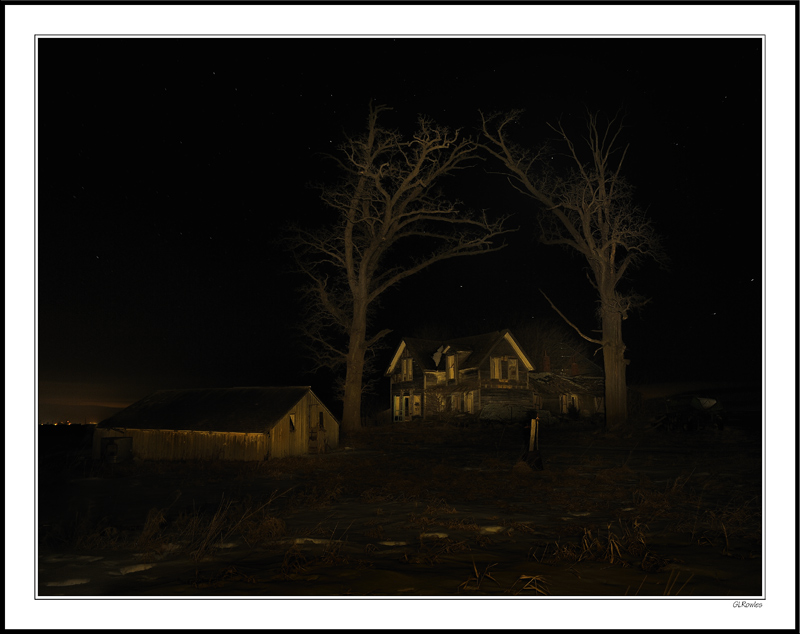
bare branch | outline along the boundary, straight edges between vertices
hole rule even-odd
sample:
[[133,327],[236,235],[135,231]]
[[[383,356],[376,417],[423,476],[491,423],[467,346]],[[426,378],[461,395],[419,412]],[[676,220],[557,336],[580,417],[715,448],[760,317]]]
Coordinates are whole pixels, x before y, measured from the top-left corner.
[[582,338],[592,343],[598,344],[602,346],[604,342],[589,337],[583,334],[578,327],[571,322],[553,303],[545,293],[540,289],[539,289],[542,294],[548,302],[553,309],[561,316],[564,321],[576,331]]
[[[408,138],[379,124],[379,115],[389,108],[370,104],[366,130],[360,136],[347,136],[334,160],[342,177],[337,183],[320,188],[321,199],[332,212],[333,223],[315,230],[294,231],[290,239],[298,269],[309,280],[304,296],[308,305],[309,340],[326,351],[326,359],[346,360],[344,428],[352,427],[364,382],[365,355],[389,333],[385,329],[371,336],[370,322],[379,296],[400,281],[440,261],[499,250],[505,246],[496,240],[509,231],[504,224],[507,219],[490,220],[484,215],[461,210],[457,202],[448,200],[436,189],[442,180],[485,159],[479,155],[477,142],[460,131],[437,125],[426,117],[420,117],[416,132]],[[345,352],[337,357],[333,350]]]
[[643,306],[648,300],[636,294],[620,292],[619,287],[631,270],[648,258],[664,265],[667,260],[652,224],[642,211],[633,203],[633,188],[622,175],[622,167],[627,156],[628,146],[619,147],[623,126],[619,111],[609,122],[601,123],[598,114],[588,113],[586,133],[581,144],[574,143],[560,122],[547,125],[559,136],[573,167],[572,172],[556,175],[548,172],[537,154],[517,146],[508,138],[507,128],[519,116],[519,112],[486,118],[481,112],[482,148],[504,167],[504,172],[514,188],[537,201],[540,208],[541,243],[568,247],[583,255],[588,265],[587,277],[599,296],[598,318],[602,324],[602,342],[586,336],[545,297],[555,311],[586,340],[602,344],[606,376],[606,421],[612,427],[625,423],[626,409],[624,367],[629,362],[624,357],[626,347],[622,339],[621,324],[632,308]]

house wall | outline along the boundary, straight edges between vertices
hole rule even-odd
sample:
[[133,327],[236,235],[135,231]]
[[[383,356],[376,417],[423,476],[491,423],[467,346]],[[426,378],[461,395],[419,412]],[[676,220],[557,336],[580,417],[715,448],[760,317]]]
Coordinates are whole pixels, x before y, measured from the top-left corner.
[[565,391],[561,393],[549,393],[541,395],[541,405],[536,409],[546,410],[556,416],[566,416],[569,412],[569,403],[572,402],[573,397],[577,397],[577,411],[581,417],[588,417],[603,412],[603,397],[599,397],[589,393],[573,390],[575,391]]
[[560,397],[557,395],[542,395],[541,398],[541,409],[549,412],[554,415],[560,415]]
[[524,420],[530,418],[530,412],[535,409],[534,390],[526,389],[486,388],[480,390],[480,407],[481,417],[497,420]]
[[[409,397],[409,407],[410,411],[408,418],[418,415],[414,412],[414,395],[419,396],[420,408],[419,416],[426,416],[427,412],[424,409],[424,400],[422,396],[425,389],[426,380],[424,370],[413,359],[408,352],[409,351],[405,349],[396,365],[394,373],[390,376],[390,408],[393,420],[395,420],[395,397],[398,396],[402,399],[405,395]],[[403,380],[402,368],[403,364],[402,360],[412,358],[412,380]]]
[[[522,360],[518,356],[512,346],[507,340],[503,339],[498,344],[491,353],[478,368],[481,385],[485,387],[498,387],[501,385],[511,387],[528,387],[529,382],[528,371]],[[503,356],[512,357],[518,359],[517,364],[518,378],[516,382],[511,380],[505,381],[491,378],[491,357]]]
[[126,429],[112,429],[96,428],[93,437],[93,458],[102,460],[101,449],[101,439],[113,437],[132,437],[132,454],[134,458],[154,460],[193,460],[191,459],[258,461],[267,459],[269,452],[269,440],[265,434],[258,433],[209,432],[201,431]]

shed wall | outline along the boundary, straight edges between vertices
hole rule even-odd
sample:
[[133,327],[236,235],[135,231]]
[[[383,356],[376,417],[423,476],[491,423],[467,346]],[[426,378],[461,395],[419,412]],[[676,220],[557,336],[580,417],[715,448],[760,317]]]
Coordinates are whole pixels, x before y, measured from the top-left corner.
[[134,458],[156,460],[189,460],[193,459],[255,461],[266,460],[269,456],[269,447],[267,435],[258,433],[214,432],[174,430],[116,429],[96,428],[93,437],[93,458],[101,459],[101,439],[111,437],[132,437],[132,454]]
[[[326,446],[332,448],[338,447],[339,431],[339,424],[314,394],[309,392],[269,432],[271,457],[277,458],[298,455],[307,455],[311,449],[315,452],[322,452]],[[323,434],[319,432],[319,412],[323,413]],[[295,427],[292,431],[292,419]]]
[[[333,449],[338,447],[339,435],[339,423],[317,397],[313,393],[308,395],[309,401],[308,407],[309,413],[309,424],[310,432],[308,449],[309,453],[325,453],[329,448]],[[322,427],[320,430],[320,414],[322,414]]]
[[[270,457],[279,458],[296,455],[304,455],[308,453],[309,428],[306,398],[304,398],[269,431],[270,444]],[[294,429],[292,432],[291,417],[293,417]]]

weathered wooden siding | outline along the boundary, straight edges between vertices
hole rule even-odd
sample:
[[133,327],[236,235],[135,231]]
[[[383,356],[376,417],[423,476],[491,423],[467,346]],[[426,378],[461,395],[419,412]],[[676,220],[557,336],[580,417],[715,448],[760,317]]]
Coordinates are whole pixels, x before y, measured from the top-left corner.
[[132,454],[134,458],[154,460],[188,460],[193,459],[220,460],[258,461],[267,459],[269,455],[269,442],[266,434],[250,433],[216,432],[171,430],[123,429],[107,429],[99,428],[94,431],[93,442],[93,458],[101,459],[101,439],[111,437],[132,437]]
[[[270,430],[270,456],[276,458],[308,454],[311,449],[311,442],[312,434],[316,435],[313,451],[318,452],[325,445],[320,445],[319,432],[319,414],[322,413],[324,430],[322,441],[330,448],[338,448],[339,424],[327,409],[313,394],[308,392],[300,402]],[[292,421],[294,428],[292,431]]]
[[[326,407],[317,399],[315,395],[310,394],[308,407],[309,413],[309,440],[308,449],[309,453],[324,453],[329,449],[333,449],[338,447],[339,435],[339,424]],[[320,427],[320,416],[322,424]]]
[[[479,367],[479,373],[481,385],[485,387],[492,387],[499,384],[508,385],[519,387],[529,387],[529,373],[523,361],[519,357],[513,347],[507,340],[502,339],[490,354]],[[505,356],[517,359],[517,364],[518,380],[501,381],[497,379],[491,379],[491,357]]]
[[485,388],[480,390],[480,398],[481,416],[498,420],[523,420],[529,418],[530,413],[535,407],[533,390],[519,389]]
[[[146,459],[185,460],[190,459],[263,460],[272,457],[307,455],[312,448],[315,452],[338,447],[339,437],[339,423],[316,395],[307,388],[292,387],[282,394],[278,393],[276,398],[282,397],[277,410],[267,408],[254,412],[246,407],[237,414],[236,407],[242,405],[234,401],[215,413],[207,414],[207,407],[199,413],[191,408],[191,398],[182,419],[178,410],[167,416],[146,418],[146,422],[139,421],[135,416],[119,423],[99,426],[93,439],[94,457],[100,459],[104,444],[101,439],[111,437],[130,437],[132,441],[131,453],[135,457]],[[271,398],[273,388],[259,388],[262,398]],[[189,396],[196,397],[198,393],[189,391]],[[286,412],[276,423],[274,418]],[[173,425],[184,429],[169,429]],[[249,392],[245,387],[240,393]],[[230,394],[224,390],[218,394]]]
[[[270,445],[270,458],[281,458],[294,455],[308,454],[308,444],[309,434],[307,408],[303,406],[302,400],[295,409],[284,417],[269,431]],[[294,432],[290,423],[290,416],[294,416]]]

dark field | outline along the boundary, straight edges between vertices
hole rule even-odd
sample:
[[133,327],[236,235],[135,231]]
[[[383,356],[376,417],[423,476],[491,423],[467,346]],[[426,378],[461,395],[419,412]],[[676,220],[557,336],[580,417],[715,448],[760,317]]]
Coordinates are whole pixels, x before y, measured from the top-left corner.
[[[623,435],[608,435],[588,423],[564,422],[540,427],[540,445],[544,470],[532,469],[524,459],[527,428],[412,424],[369,429],[354,437],[344,437],[339,450],[330,454],[246,464],[139,462],[100,464],[91,462],[90,447],[74,428],[41,429],[38,512],[38,596],[169,597],[239,596],[334,597],[729,597],[739,599],[762,596],[762,501],[760,428],[736,422],[726,427],[689,432],[652,431]],[[71,443],[52,435],[73,434]]]

